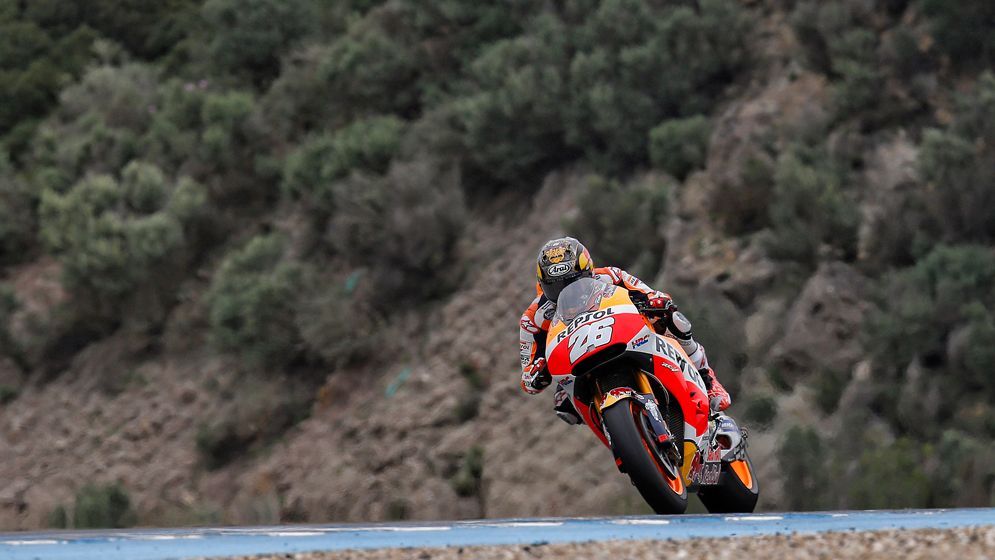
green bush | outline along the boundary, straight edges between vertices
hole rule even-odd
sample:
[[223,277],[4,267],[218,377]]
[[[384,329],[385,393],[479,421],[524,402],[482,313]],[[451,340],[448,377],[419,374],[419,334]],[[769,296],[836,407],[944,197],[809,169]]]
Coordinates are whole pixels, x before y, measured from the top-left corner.
[[[880,288],[879,305],[866,323],[866,345],[880,361],[879,367],[903,368],[915,357],[930,357],[932,361],[945,359],[947,335],[957,326],[965,322],[972,307],[995,309],[995,256],[989,248],[978,246],[947,246],[939,245],[913,266],[890,274]],[[983,322],[976,322],[977,336],[984,336],[986,331]],[[978,364],[984,363],[984,357],[978,356]]]
[[832,507],[831,500],[833,489],[829,487],[831,476],[828,450],[816,431],[809,427],[792,426],[785,434],[778,450],[778,460],[782,471],[785,491],[785,507],[791,510],[800,511]]
[[579,216],[566,225],[567,230],[587,244],[602,264],[625,267],[638,275],[654,274],[658,270],[665,247],[662,229],[667,215],[668,203],[668,188],[662,180],[651,175],[624,183],[597,176],[590,176],[577,199]]
[[470,157],[488,174],[502,181],[511,182],[529,179],[564,157],[562,109],[568,98],[566,28],[558,19],[547,15],[539,17],[531,26],[529,33],[489,44],[466,70],[471,86],[469,94],[456,101],[455,107]]
[[331,134],[325,134],[310,138],[300,145],[288,157],[284,168],[282,186],[285,193],[294,198],[302,198],[314,209],[325,215],[334,208],[333,191],[335,182],[356,171],[380,174],[386,171],[390,161],[397,152],[404,129],[404,122],[393,116],[379,116],[368,119],[357,121]]
[[475,446],[470,448],[463,457],[458,470],[450,480],[451,485],[457,494],[462,497],[479,496],[482,490],[482,478],[484,463],[484,451],[480,446]]
[[296,355],[299,336],[293,317],[301,283],[301,271],[299,265],[284,259],[285,243],[281,235],[272,234],[256,236],[244,246],[228,255],[215,275],[205,299],[208,309],[212,341],[218,348],[239,354],[251,364],[258,366],[273,366],[290,361]]
[[970,0],[953,3],[942,0],[919,0],[918,4],[929,21],[937,46],[947,54],[953,64],[962,67],[974,66],[989,67],[995,62],[995,5],[986,0]]
[[453,165],[429,160],[419,160],[410,162],[395,162],[385,177],[353,176],[336,184],[333,194],[336,208],[328,227],[328,243],[353,266],[368,268],[373,293],[391,294],[390,306],[394,307],[403,302],[409,303],[447,293],[458,273],[454,271],[459,240],[466,222],[459,172]]
[[857,464],[856,475],[847,486],[847,507],[854,509],[893,509],[928,506],[930,498],[930,481],[923,469],[924,458],[922,450],[913,440],[901,438],[890,445],[870,448],[863,452]]
[[761,429],[768,429],[777,416],[778,410],[777,402],[775,398],[769,395],[755,395],[744,399],[743,406],[743,420],[749,423],[749,425]]
[[249,77],[259,83],[263,83],[278,74],[280,55],[314,29],[316,21],[315,3],[304,0],[209,0],[203,5],[202,14],[209,27],[210,46],[209,51],[213,62],[220,69]]
[[4,152],[0,151],[0,266],[20,262],[27,257],[36,244],[36,216],[35,207],[37,200],[36,193],[27,182],[15,176]]
[[[183,220],[170,211],[167,200],[176,190],[155,166],[137,161],[126,166],[120,182],[109,176],[90,176],[77,184],[64,194],[46,189],[42,194],[39,212],[40,234],[46,248],[57,256],[63,265],[64,284],[74,297],[74,302],[83,313],[116,318],[130,305],[129,297],[140,291],[156,294],[173,287],[175,271],[183,264],[186,241]],[[193,184],[187,184],[186,190],[197,190]]]
[[995,170],[990,163],[995,156],[995,75],[986,72],[979,78],[974,92],[959,99],[957,114],[954,123],[945,130],[927,130],[924,135],[919,163],[921,173],[927,184],[924,203],[930,211],[936,227],[947,240],[974,241],[987,241],[995,239],[995,215],[989,211],[995,204]]
[[650,131],[649,146],[650,161],[656,166],[666,171],[682,182],[690,172],[704,167],[708,148],[710,129],[707,119],[702,114],[687,118],[666,120]]
[[333,278],[314,276],[306,281],[307,286],[295,314],[295,322],[307,351],[332,367],[338,368],[372,358],[383,341],[377,334],[380,324],[378,316],[368,301],[370,294],[362,270],[358,270],[343,282],[341,278]]
[[74,518],[74,527],[79,528],[123,528],[134,524],[135,515],[131,508],[131,501],[125,489],[119,484],[98,485],[87,484],[77,492],[75,499]]
[[849,178],[844,170],[825,150],[797,146],[780,155],[775,171],[773,195],[769,210],[771,233],[767,240],[768,251],[774,258],[796,261],[813,267],[823,255],[824,248],[831,248],[839,257],[850,259],[855,257],[859,216],[856,202],[843,190]]
[[749,22],[738,3],[726,0],[702,0],[697,12],[686,6],[657,8],[635,0],[614,0],[600,3],[577,32],[579,47],[571,62],[568,89],[571,93],[567,121],[567,140],[605,171],[623,171],[646,160],[649,131],[655,124],[670,118],[709,112],[718,94],[746,61],[745,35]]

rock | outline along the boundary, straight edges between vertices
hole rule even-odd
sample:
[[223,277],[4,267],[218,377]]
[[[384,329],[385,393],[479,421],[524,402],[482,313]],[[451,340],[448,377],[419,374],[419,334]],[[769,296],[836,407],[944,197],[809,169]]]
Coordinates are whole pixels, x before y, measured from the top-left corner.
[[820,370],[847,371],[864,355],[858,336],[869,305],[865,300],[867,288],[867,280],[852,267],[843,263],[834,262],[821,265],[817,271],[807,282],[802,291],[788,312],[783,336],[771,350],[771,358],[785,369],[784,373],[790,378],[815,374]]

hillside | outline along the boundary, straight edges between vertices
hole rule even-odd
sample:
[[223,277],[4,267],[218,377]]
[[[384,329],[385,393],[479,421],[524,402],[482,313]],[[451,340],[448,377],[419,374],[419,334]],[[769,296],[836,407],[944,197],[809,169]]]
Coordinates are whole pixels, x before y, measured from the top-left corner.
[[489,5],[456,1],[172,0],[149,10],[143,2],[0,2],[0,434],[0,528],[454,518],[643,512],[645,507],[590,434],[555,419],[548,394],[530,398],[518,389],[517,318],[534,293],[534,253],[547,238],[568,233],[587,243],[598,265],[620,265],[673,296],[692,320],[734,402],[731,412],[749,426],[766,510],[995,505],[995,414],[989,404],[995,394],[995,75],[995,10],[988,2],[713,0],[514,2]]

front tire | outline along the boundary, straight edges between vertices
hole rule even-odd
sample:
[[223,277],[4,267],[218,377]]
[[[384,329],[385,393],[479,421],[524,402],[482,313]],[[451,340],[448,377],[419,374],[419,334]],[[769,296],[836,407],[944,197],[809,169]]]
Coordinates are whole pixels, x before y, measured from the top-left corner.
[[677,472],[676,478],[669,475],[663,465],[649,434],[644,434],[643,409],[630,398],[605,410],[603,414],[604,425],[609,433],[612,448],[633,483],[646,502],[659,514],[681,514],[687,509],[688,493],[679,472],[679,465],[674,465]]
[[696,492],[709,513],[752,513],[755,509],[759,494],[759,488],[752,463],[748,457],[743,460],[739,460],[729,463],[723,462],[718,486],[703,487]]

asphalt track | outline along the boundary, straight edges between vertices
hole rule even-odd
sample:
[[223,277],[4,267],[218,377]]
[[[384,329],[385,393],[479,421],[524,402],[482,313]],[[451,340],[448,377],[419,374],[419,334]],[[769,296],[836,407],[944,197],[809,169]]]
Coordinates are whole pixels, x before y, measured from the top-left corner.
[[254,527],[56,531],[24,533],[0,533],[0,560],[68,559],[79,560],[156,560],[365,548],[431,547],[575,542],[620,539],[626,540],[767,535],[782,533],[811,533],[831,531],[943,528],[995,525],[995,508],[979,509],[919,510],[801,513],[767,513],[747,515],[711,515],[520,519],[417,523],[313,525]]

